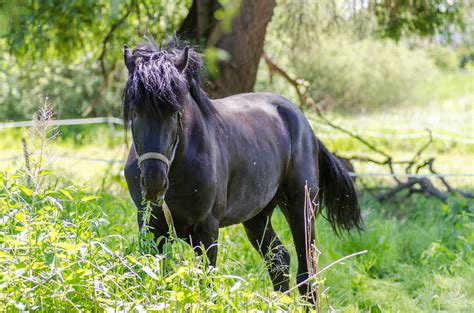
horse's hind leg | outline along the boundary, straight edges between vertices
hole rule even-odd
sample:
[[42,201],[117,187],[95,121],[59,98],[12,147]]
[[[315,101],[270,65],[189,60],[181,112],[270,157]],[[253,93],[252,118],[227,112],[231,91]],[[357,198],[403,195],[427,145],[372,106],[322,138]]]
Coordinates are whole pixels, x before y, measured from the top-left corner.
[[[306,257],[307,245],[314,242],[314,227],[311,227],[311,232],[308,232],[308,217],[305,217],[305,184],[309,190],[309,195],[311,200],[315,199],[318,189],[316,169],[309,164],[311,162],[304,162],[303,166],[297,168],[295,165],[289,176],[282,187],[286,200],[286,205],[281,208],[290,226],[297,255],[298,262],[297,279],[297,285],[308,279],[308,261]],[[316,299],[316,294],[310,288],[309,284],[305,283],[299,287],[300,293],[305,296],[308,301],[314,303]]]
[[273,229],[271,222],[271,215],[276,204],[272,203],[255,217],[243,223],[245,230],[250,241],[255,249],[258,250],[264,259],[275,291],[285,291],[289,289],[289,272],[290,256],[288,252],[281,242]]

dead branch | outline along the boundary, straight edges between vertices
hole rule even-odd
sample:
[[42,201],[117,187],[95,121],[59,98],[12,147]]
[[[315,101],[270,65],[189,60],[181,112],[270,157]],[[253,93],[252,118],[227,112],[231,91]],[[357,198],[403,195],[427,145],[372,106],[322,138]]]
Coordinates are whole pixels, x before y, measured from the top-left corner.
[[[474,193],[469,192],[453,188],[444,177],[440,176],[438,177],[442,184],[445,186],[448,191],[449,192],[453,194],[458,194],[466,198],[474,198]],[[438,174],[439,173],[434,170],[433,162],[434,160],[428,164],[430,172],[434,174]]]
[[427,142],[416,152],[410,161],[407,167],[406,168],[406,173],[410,173],[411,168],[417,163],[417,161],[424,151],[432,144],[433,140],[432,134],[431,130],[427,129],[428,134],[429,138]]
[[281,76],[291,84],[294,88],[299,98],[301,106],[307,105],[313,108],[316,112],[319,118],[326,124],[331,127],[356,139],[367,147],[371,150],[383,156],[388,159],[392,158],[386,153],[373,145],[360,136],[340,126],[333,123],[327,118],[324,115],[317,105],[317,101],[311,97],[308,93],[306,88],[308,83],[304,80],[298,79],[294,79],[284,70],[273,62],[269,56],[265,52],[262,57],[263,57],[268,66],[269,70]]
[[[290,74],[281,67],[276,64],[265,52],[262,56],[268,67],[271,78],[275,73],[283,78],[293,87],[297,94],[299,99],[301,108],[308,106],[314,109],[320,120],[327,125],[347,135],[356,140],[365,146],[370,150],[381,156],[383,160],[378,160],[365,156],[354,156],[346,158],[338,156],[341,159],[347,160],[352,168],[351,160],[366,162],[388,167],[390,173],[395,174],[393,164],[401,165],[405,165],[405,172],[408,174],[412,173],[417,174],[424,168],[428,168],[432,174],[437,174],[433,167],[434,158],[429,158],[425,160],[420,160],[423,154],[433,142],[432,132],[427,128],[428,138],[427,142],[416,151],[411,159],[399,161],[394,160],[392,156],[380,149],[357,134],[331,122],[322,112],[318,105],[318,101],[311,97],[308,91],[309,83],[305,80],[293,78]],[[446,202],[448,198],[447,193],[460,195],[469,198],[474,198],[474,194],[453,188],[451,186],[444,177],[438,177],[446,189],[446,192],[435,187],[428,178],[409,178],[405,181],[400,180],[394,174],[393,178],[396,183],[396,186],[375,197],[379,201],[383,201],[392,198],[401,191],[408,189],[408,196],[414,193],[422,193],[426,195],[435,197],[441,201]]]
[[105,64],[105,58],[107,51],[107,47],[112,38],[115,31],[119,27],[124,23],[133,10],[133,9],[137,4],[136,0],[132,0],[126,12],[117,22],[112,25],[107,34],[104,38],[102,42],[102,50],[98,60],[100,64],[103,81],[99,89],[98,95],[94,99],[88,107],[82,112],[81,116],[85,117],[89,115],[100,101],[104,91],[107,87],[109,79],[109,75],[115,68],[116,64],[116,60],[114,59],[111,66],[108,71]]
[[416,178],[411,180],[406,181],[408,182],[398,184],[396,187],[392,188],[380,195],[375,198],[379,201],[383,201],[393,197],[394,196],[398,193],[405,189],[410,188],[419,182]]

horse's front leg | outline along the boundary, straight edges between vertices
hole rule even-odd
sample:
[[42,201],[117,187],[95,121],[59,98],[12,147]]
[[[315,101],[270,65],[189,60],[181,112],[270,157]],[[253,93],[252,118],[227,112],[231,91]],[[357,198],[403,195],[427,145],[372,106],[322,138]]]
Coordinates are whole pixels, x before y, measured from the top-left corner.
[[133,147],[132,147],[129,153],[124,172],[130,194],[137,208],[137,220],[140,233],[144,231],[145,227],[148,227],[148,230],[154,234],[155,240],[157,240],[157,249],[160,254],[162,251],[162,247],[165,241],[161,237],[168,237],[168,228],[166,224],[162,208],[157,206],[152,206],[150,212],[146,212],[146,207],[142,204],[143,202],[142,192],[140,184],[140,171],[135,151]]
[[209,262],[209,265],[216,266],[218,247],[218,242],[219,224],[217,220],[213,217],[209,217],[206,221],[195,226],[191,235],[190,241],[194,249],[199,256],[205,253]]

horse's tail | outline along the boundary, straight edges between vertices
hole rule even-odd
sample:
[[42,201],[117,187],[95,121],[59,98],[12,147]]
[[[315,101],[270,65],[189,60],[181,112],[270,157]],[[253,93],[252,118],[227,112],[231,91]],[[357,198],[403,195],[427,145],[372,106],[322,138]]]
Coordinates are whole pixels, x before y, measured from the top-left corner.
[[326,212],[325,216],[336,233],[342,230],[347,230],[354,228],[361,230],[363,229],[363,223],[359,206],[357,196],[353,182],[347,171],[335,156],[331,154],[323,144],[318,140],[320,150],[319,157],[319,193],[321,202]]

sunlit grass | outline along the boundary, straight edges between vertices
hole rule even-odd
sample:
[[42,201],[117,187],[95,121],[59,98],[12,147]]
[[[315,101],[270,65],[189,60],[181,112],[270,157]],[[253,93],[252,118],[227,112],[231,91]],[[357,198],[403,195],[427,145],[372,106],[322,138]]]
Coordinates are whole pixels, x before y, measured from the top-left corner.
[[[208,271],[200,268],[200,261],[185,244],[185,261],[180,261],[175,245],[164,257],[155,258],[137,248],[138,233],[135,218],[135,209],[124,190],[114,195],[108,192],[70,185],[67,181],[56,182],[52,180],[36,194],[24,183],[22,174],[2,173],[0,179],[1,226],[0,231],[1,285],[0,308],[56,310],[62,308],[87,310],[93,308],[137,309],[141,306],[151,309],[161,307],[166,303],[177,308],[214,309],[219,311],[232,309],[294,310],[303,306],[296,291],[284,303],[276,302],[262,259],[249,243],[241,226],[232,226],[221,231],[217,271]],[[367,249],[368,253],[334,267],[321,277],[321,288],[326,290],[323,305],[350,311],[379,309],[394,311],[466,310],[474,305],[471,282],[474,278],[472,247],[474,236],[472,229],[473,206],[462,200],[453,197],[447,205],[421,196],[395,204],[379,204],[364,193],[362,204],[366,227],[365,232],[336,237],[325,220],[319,218],[316,227],[318,249],[322,252],[319,263],[323,266],[348,254]],[[282,214],[278,210],[273,218],[276,230],[292,255],[291,276],[293,281],[296,269],[295,255],[290,232]]]

